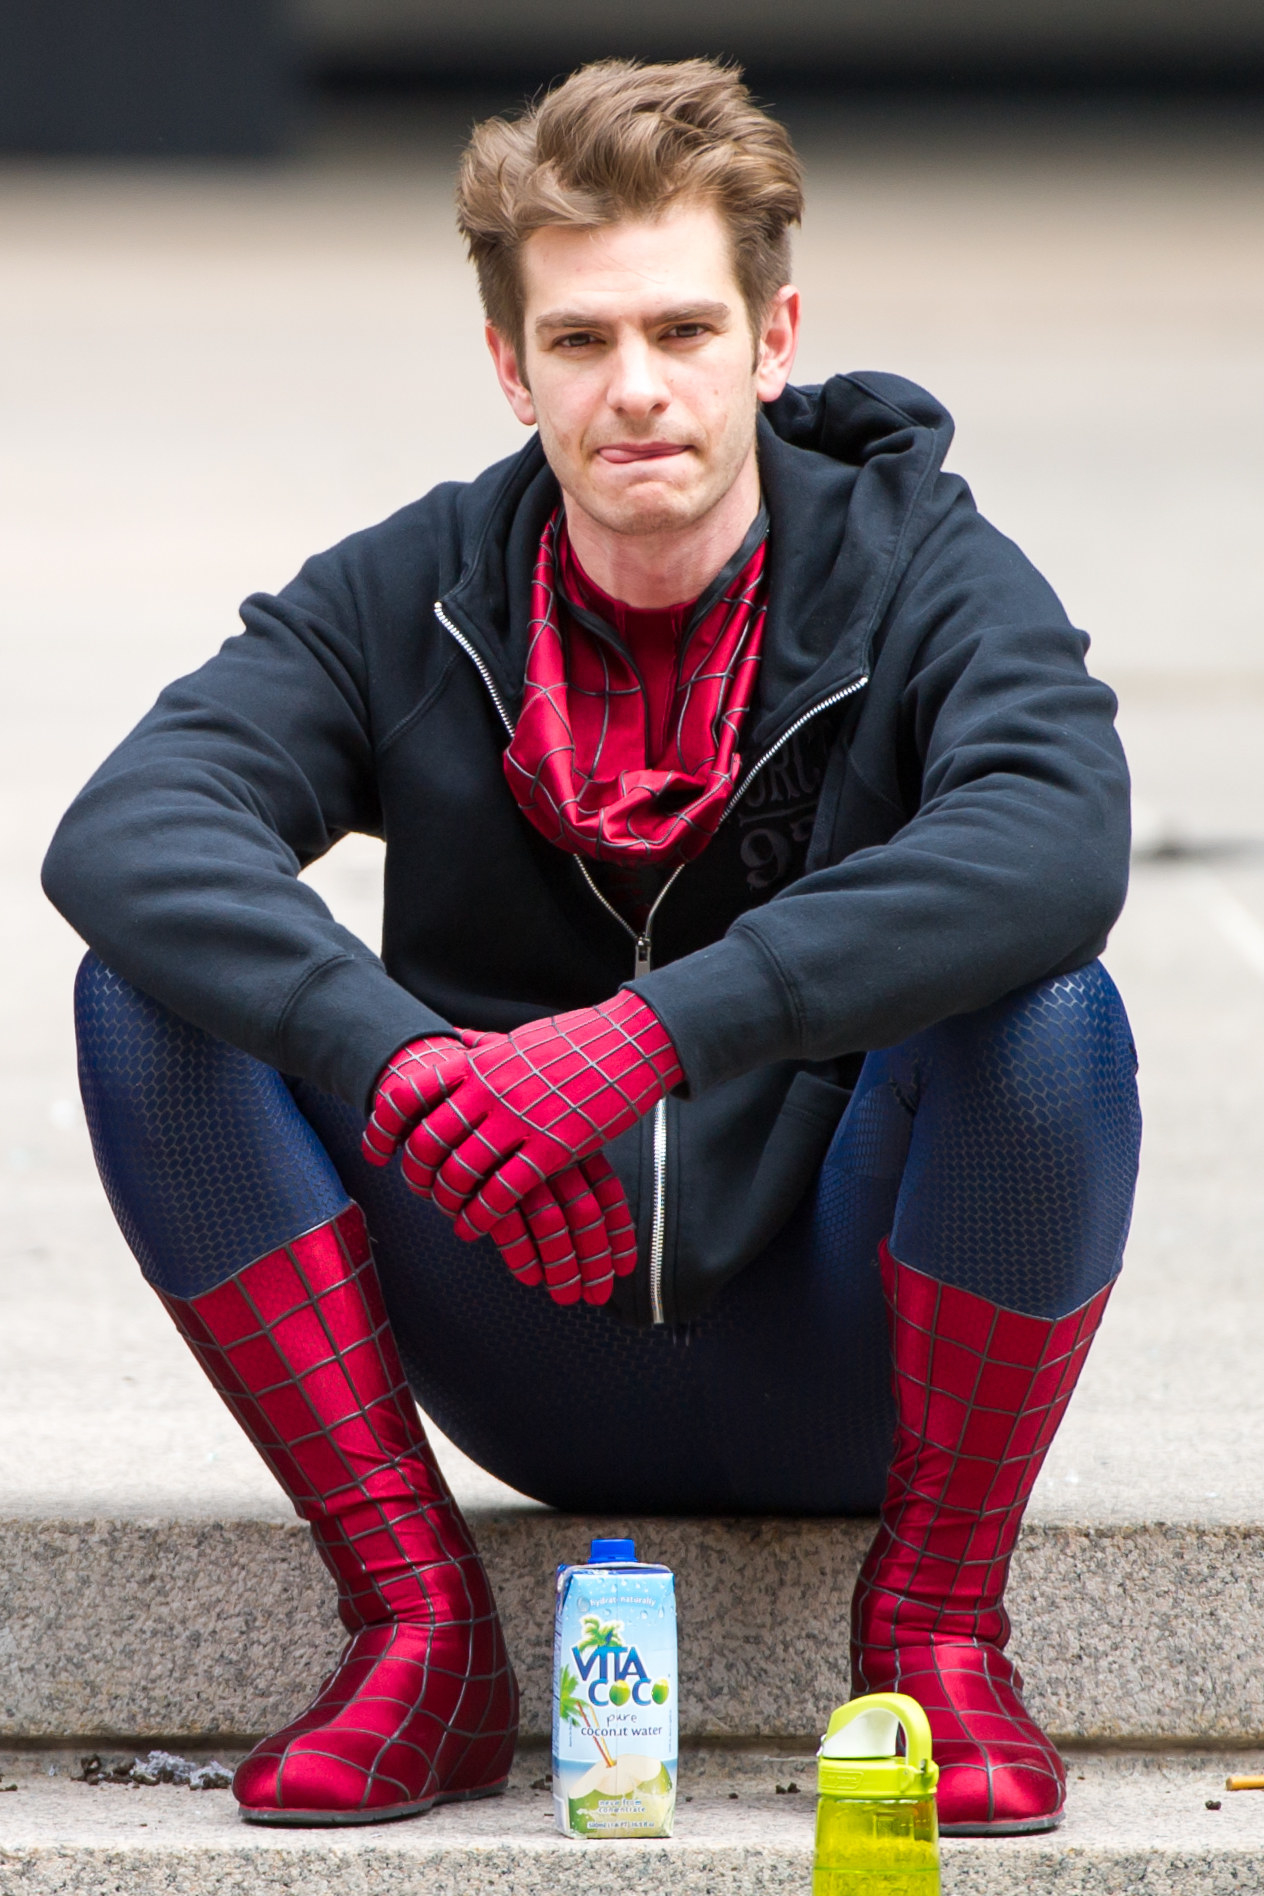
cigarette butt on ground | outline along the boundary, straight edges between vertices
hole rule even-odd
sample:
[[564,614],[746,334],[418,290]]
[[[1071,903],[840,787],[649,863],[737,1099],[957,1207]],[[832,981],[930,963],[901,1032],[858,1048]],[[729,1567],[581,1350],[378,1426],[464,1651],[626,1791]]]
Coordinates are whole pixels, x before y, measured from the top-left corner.
[[1226,1778],[1225,1783],[1226,1789],[1230,1791],[1264,1790],[1264,1775],[1231,1775]]

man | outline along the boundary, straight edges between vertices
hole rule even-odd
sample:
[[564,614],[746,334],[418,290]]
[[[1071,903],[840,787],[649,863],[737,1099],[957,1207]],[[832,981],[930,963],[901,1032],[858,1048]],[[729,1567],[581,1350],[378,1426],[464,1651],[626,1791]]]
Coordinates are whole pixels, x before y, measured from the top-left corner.
[[[1106,691],[1048,587],[942,469],[951,424],[926,393],[885,374],[789,387],[800,315],[787,252],[802,187],[790,141],[719,65],[586,67],[517,120],[478,127],[461,170],[459,218],[479,274],[495,371],[530,444],[467,486],[449,485],[313,560],[283,593],[246,602],[244,634],[167,692],[81,793],[50,850],[45,885],[92,947],[77,988],[82,1081],[100,1169],[123,1230],[182,1333],[305,1517],[337,1582],[349,1645],[308,1709],[240,1766],[235,1789],[246,1818],[287,1824],[374,1821],[501,1789],[513,1751],[517,1695],[486,1576],[420,1429],[408,1389],[468,1453],[518,1488],[567,1509],[882,1513],[852,1604],[854,1688],[909,1690],[931,1716],[945,1831],[1048,1829],[1062,1813],[1063,1767],[1022,1704],[1001,1595],[1024,1507],[1099,1321],[1126,1237],[1139,1139],[1131,1037],[1098,955],[1126,889],[1127,780]],[[383,959],[338,926],[297,872],[351,829],[387,840]]]

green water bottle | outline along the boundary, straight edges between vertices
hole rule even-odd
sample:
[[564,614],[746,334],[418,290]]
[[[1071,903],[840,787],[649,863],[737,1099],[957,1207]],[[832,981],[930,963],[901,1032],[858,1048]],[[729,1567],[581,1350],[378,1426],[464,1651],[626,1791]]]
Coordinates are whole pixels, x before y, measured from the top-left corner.
[[[934,1791],[939,1773],[931,1755],[931,1732],[924,1710],[905,1694],[878,1693],[853,1700],[833,1712],[818,1754],[818,1800],[812,1896],[940,1896],[938,1832]],[[896,1754],[897,1731],[904,1728],[905,1755]]]

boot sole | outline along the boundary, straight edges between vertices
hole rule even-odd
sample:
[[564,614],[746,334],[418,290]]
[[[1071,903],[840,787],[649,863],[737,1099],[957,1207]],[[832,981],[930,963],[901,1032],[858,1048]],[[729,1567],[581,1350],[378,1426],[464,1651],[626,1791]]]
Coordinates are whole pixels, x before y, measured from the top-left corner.
[[509,1783],[508,1777],[496,1783],[464,1791],[441,1792],[428,1799],[369,1811],[323,1811],[250,1808],[239,1804],[239,1815],[244,1822],[281,1827],[336,1827],[391,1822],[423,1814],[440,1805],[471,1801],[503,1794]]
[[1064,1807],[1049,1815],[1023,1820],[989,1822],[945,1824],[939,1826],[939,1835],[952,1837],[1025,1835],[1052,1831],[1062,1824],[1065,1813]]

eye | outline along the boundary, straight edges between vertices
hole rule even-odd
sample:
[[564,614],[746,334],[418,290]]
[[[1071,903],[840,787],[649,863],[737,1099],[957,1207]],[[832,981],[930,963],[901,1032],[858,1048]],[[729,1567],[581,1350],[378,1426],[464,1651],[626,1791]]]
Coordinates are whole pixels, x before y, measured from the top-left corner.
[[674,325],[666,332],[666,339],[692,340],[711,333],[710,325],[700,322],[688,322]]
[[553,346],[558,349],[571,350],[587,347],[596,343],[600,340],[593,332],[568,332],[556,338]]

